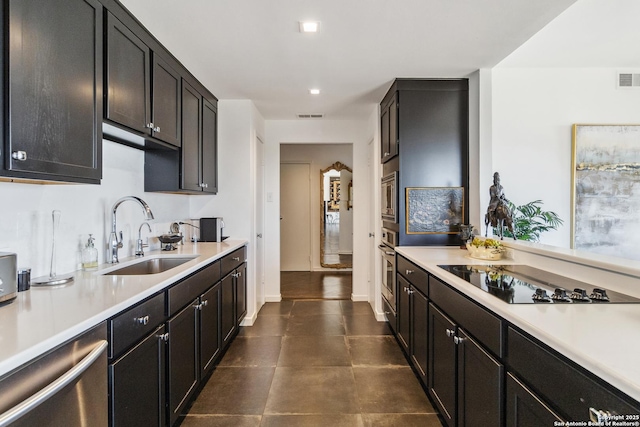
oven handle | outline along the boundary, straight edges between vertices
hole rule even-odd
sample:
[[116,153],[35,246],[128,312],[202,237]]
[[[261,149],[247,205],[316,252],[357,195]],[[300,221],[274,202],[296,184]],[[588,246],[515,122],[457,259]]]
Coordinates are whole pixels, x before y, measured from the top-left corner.
[[106,349],[109,343],[105,340],[101,340],[95,348],[77,364],[54,381],[27,399],[0,415],[0,426],[5,426],[25,415],[54,395],[63,388],[75,380],[91,366],[102,354]]
[[387,251],[388,247],[384,245],[381,244],[377,247],[384,252],[384,254],[391,256],[396,254],[395,253],[394,251],[390,251],[392,252]]

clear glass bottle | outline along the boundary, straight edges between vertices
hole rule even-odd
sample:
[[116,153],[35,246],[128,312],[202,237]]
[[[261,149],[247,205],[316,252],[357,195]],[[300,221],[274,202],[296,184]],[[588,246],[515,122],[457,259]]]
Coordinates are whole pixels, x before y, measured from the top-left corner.
[[87,243],[85,247],[82,252],[82,266],[83,270],[87,271],[96,270],[98,266],[98,251],[94,244],[95,238],[92,237],[92,234],[89,234],[89,238]]

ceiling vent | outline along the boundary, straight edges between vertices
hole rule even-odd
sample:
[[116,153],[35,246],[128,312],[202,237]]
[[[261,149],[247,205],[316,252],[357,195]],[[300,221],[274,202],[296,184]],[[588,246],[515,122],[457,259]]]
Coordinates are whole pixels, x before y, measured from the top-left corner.
[[319,119],[324,117],[324,114],[318,113],[310,113],[312,114],[306,113],[298,113],[297,116],[297,118],[302,119]]
[[640,71],[635,71],[631,72],[617,72],[617,88],[631,88],[640,89]]

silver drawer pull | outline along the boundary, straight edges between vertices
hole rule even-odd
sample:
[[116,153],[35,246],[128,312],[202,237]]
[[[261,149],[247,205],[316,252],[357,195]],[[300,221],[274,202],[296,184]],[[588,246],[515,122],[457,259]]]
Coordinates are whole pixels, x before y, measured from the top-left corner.
[[456,345],[460,344],[466,339],[464,338],[463,338],[456,336],[452,338],[454,339],[453,340]]
[[7,411],[0,415],[0,425],[8,425],[27,414],[35,408],[49,399],[65,387],[70,384],[86,371],[104,352],[108,346],[107,340],[102,340],[97,343],[96,347],[77,364],[70,369],[61,376],[39,391]]
[[146,316],[135,318],[137,319],[134,319],[136,323],[142,325],[147,325],[149,322],[150,318],[147,314]]
[[598,410],[590,406],[589,411],[589,415],[590,421],[597,423],[604,423],[611,420],[612,415],[610,412],[602,410]]
[[207,306],[208,304],[208,300],[203,300],[201,304],[203,306]]
[[405,271],[406,275],[409,275],[414,273],[414,270],[408,270],[408,269]]
[[456,330],[446,329],[446,335],[449,337],[451,337],[455,335],[455,331]]
[[27,153],[24,151],[13,151],[11,157],[15,160],[22,161],[26,161],[27,159]]
[[154,128],[154,124],[152,123],[148,123],[146,126],[146,128],[151,129],[153,130]]
[[165,334],[156,335],[156,337],[160,340],[167,342],[169,338],[169,333],[163,333]]
[[240,261],[240,257],[232,257],[232,260],[239,262]]

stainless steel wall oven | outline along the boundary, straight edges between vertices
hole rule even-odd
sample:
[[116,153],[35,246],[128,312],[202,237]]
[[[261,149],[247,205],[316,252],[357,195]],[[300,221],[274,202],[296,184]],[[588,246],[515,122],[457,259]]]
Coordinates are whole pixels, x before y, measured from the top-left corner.
[[394,223],[398,223],[398,207],[397,180],[398,173],[395,171],[381,178],[381,214],[383,221],[389,221]]
[[395,290],[396,286],[395,273],[395,252],[393,248],[397,240],[397,233],[393,231],[383,228],[382,231],[382,242],[379,246],[382,258],[382,281],[381,292],[383,297],[394,312],[396,311],[396,301]]

